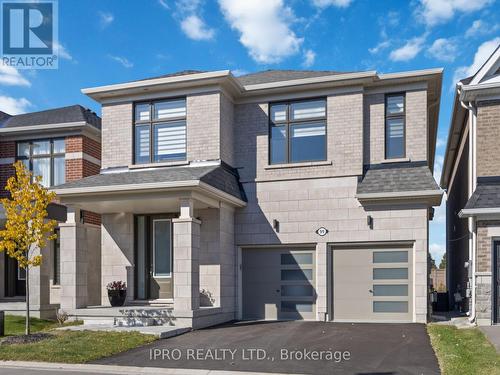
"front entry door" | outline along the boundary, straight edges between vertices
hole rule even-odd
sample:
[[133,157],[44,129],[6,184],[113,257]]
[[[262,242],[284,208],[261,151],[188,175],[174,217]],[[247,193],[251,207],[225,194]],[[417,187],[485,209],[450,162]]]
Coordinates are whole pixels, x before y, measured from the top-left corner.
[[14,259],[10,257],[5,254],[5,296],[10,297],[21,296],[25,296],[26,292],[25,270],[19,267],[18,266],[18,262]]
[[493,285],[492,285],[494,293],[493,295],[494,297],[494,323],[500,323],[500,241],[496,241],[494,244],[494,264]]
[[172,265],[173,256],[172,249],[172,223],[170,217],[159,215],[138,215],[136,218],[135,233],[136,243],[136,260],[135,264],[136,286],[136,299],[168,299],[173,298]]

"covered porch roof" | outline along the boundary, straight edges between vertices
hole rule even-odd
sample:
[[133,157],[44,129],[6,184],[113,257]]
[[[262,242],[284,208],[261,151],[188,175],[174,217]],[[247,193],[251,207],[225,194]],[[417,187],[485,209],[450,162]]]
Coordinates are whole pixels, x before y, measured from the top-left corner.
[[194,202],[194,208],[199,209],[219,206],[221,201],[236,207],[242,207],[246,205],[246,199],[236,171],[224,164],[206,166],[194,166],[170,167],[114,173],[103,173],[57,186],[53,188],[61,202],[68,205],[101,214],[108,213],[130,212],[137,213],[156,213],[178,211],[180,199],[192,198]]

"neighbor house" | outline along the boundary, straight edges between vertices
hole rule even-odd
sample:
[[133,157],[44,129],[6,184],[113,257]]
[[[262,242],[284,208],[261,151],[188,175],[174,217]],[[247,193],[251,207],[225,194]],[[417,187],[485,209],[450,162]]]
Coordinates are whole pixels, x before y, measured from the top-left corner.
[[[148,305],[162,303],[172,307],[176,323],[198,328],[236,319],[299,319],[365,322],[426,322],[428,309],[428,224],[435,206],[441,203],[442,192],[432,177],[442,78],[441,68],[398,73],[270,70],[236,77],[229,71],[187,71],[148,79],[81,90],[102,105],[102,162],[100,174],[54,187],[60,200],[68,206],[68,222],[61,226],[61,306],[69,312],[91,305],[98,295],[107,306],[106,285],[113,280],[128,282],[127,303]],[[99,243],[85,241],[88,232],[78,221],[81,210],[96,212],[102,217]],[[101,261],[92,263],[89,249],[100,247]],[[90,284],[99,272],[98,288]]]
[[462,300],[460,308],[469,314],[471,322],[486,325],[500,322],[500,283],[500,158],[497,154],[500,143],[500,47],[498,47],[476,74],[461,81],[457,84],[449,134],[441,181],[441,185],[447,192],[447,283],[450,295],[451,305],[455,304],[454,294],[460,295]]
[[[8,193],[4,188],[9,177],[15,174],[13,163],[20,159],[34,175],[42,177],[41,181],[44,186],[50,187],[99,173],[100,167],[100,118],[90,110],[78,105],[12,116],[0,111],[0,198],[9,197]],[[53,317],[60,301],[61,280],[60,275],[60,237],[41,250],[44,260],[41,267],[33,269],[30,273],[31,291],[30,300],[34,315],[45,317]],[[1,309],[11,313],[24,310],[21,302],[25,299],[26,290],[24,269],[19,267],[16,260],[7,256],[4,252],[0,252],[0,299]],[[82,211],[82,215],[78,219],[89,231],[88,236],[94,231],[100,236],[100,216],[88,211]],[[66,220],[66,208],[55,201],[48,209],[49,217],[63,224]],[[99,268],[100,256],[96,249],[89,250],[97,263],[94,267]],[[0,204],[0,226],[5,226],[5,215]],[[61,229],[56,228],[57,235]]]

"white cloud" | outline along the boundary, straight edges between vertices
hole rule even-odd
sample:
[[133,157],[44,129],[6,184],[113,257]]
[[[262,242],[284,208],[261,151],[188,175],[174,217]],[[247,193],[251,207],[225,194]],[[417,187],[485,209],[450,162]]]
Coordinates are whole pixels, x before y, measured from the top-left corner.
[[168,4],[165,0],[158,0],[158,2],[164,9],[169,10],[170,10],[170,6]]
[[174,13],[174,17],[180,22],[181,29],[188,38],[199,41],[204,40],[210,40],[214,38],[215,34],[215,30],[209,27],[204,20],[202,16],[202,10],[203,0],[179,0],[175,2],[176,10]]
[[495,32],[500,28],[499,24],[492,25],[482,20],[478,19],[479,20],[475,20],[472,24],[467,30],[465,34],[465,38],[470,38],[483,35],[491,34]]
[[441,61],[452,62],[454,61],[458,51],[458,47],[455,41],[451,39],[439,38],[438,37],[427,51],[430,56],[436,59]]
[[442,169],[444,161],[444,156],[440,154],[436,155],[434,166],[434,177],[437,183],[438,182],[439,183],[441,177]]
[[214,38],[215,33],[213,29],[208,28],[204,21],[198,16],[193,14],[187,17],[181,21],[181,27],[183,31],[190,39],[197,40],[210,40]]
[[431,26],[448,21],[457,13],[470,13],[482,9],[493,2],[495,0],[420,0],[420,4],[417,9],[417,13],[427,25]]
[[306,50],[305,52],[304,50],[304,57],[303,64],[301,64],[305,67],[310,67],[314,64],[316,56],[316,54],[314,51],[310,50]]
[[376,54],[383,50],[387,48],[391,45],[391,42],[389,40],[386,40],[379,42],[376,46],[368,49],[369,53],[372,54]]
[[30,86],[31,84],[26,78],[22,76],[16,68],[10,66],[4,65],[0,65],[0,85],[17,86]]
[[292,23],[296,21],[292,10],[284,4],[283,0],[265,0],[243,1],[239,2],[230,0],[218,0],[221,10],[231,27],[240,33],[240,41],[247,49],[251,57],[259,63],[278,63],[287,57],[298,53],[304,38],[299,38],[291,28]]
[[438,137],[437,140],[436,144],[436,148],[439,148],[446,145],[446,139],[444,138]]
[[114,16],[112,13],[100,11],[98,13],[99,15],[99,19],[101,27],[104,28],[110,25],[114,20]]
[[71,55],[64,46],[57,42],[54,43],[54,48],[57,52],[59,57],[63,59],[70,60],[72,60],[73,59]]
[[416,57],[423,47],[424,41],[425,43],[426,35],[419,37],[413,38],[407,41],[405,45],[391,52],[389,58],[393,61],[407,61],[411,60]]
[[429,245],[429,251],[432,257],[435,261],[436,262],[436,266],[439,266],[441,259],[445,253],[446,251],[446,247],[444,244],[438,243],[433,243]]
[[23,98],[19,98],[19,99],[7,96],[0,95],[0,110],[8,114],[13,115],[21,114],[26,112],[32,105],[27,99]]
[[119,56],[109,55],[109,58],[121,64],[123,67],[127,68],[131,68],[135,65],[133,63],[126,58],[124,57]]
[[455,71],[453,81],[453,86],[460,80],[466,78],[475,74],[481,67],[491,55],[500,43],[500,36],[493,39],[485,42],[480,45],[477,50],[474,56],[473,63],[469,66],[464,66],[458,67]]
[[237,77],[248,74],[248,71],[243,69],[233,69],[235,70],[231,70],[231,73],[236,77]]
[[343,8],[347,7],[351,4],[352,0],[312,0],[312,2],[315,7],[323,9],[332,6]]

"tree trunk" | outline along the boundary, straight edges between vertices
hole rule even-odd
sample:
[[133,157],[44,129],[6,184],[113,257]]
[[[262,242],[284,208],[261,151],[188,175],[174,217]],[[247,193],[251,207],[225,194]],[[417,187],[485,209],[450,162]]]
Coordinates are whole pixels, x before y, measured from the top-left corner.
[[27,266],[26,269],[26,287],[25,285],[26,291],[26,313],[25,330],[25,334],[28,335],[30,334],[30,308],[29,295],[30,297],[29,290],[29,266]]

